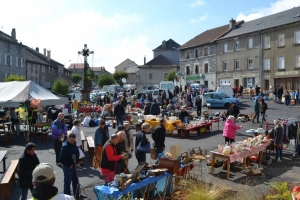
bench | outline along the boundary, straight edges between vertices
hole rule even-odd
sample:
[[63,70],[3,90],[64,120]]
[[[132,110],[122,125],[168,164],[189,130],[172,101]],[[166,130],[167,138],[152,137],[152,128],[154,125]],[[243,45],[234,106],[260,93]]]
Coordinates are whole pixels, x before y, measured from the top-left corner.
[[94,153],[95,147],[93,137],[89,136],[87,138],[86,136],[87,144],[88,152],[90,157],[93,158],[94,157]]
[[11,199],[11,183],[15,186],[16,186],[16,182],[15,175],[17,172],[18,174],[17,169],[19,161],[19,160],[12,160],[10,165],[3,177],[1,181],[0,186],[1,199],[5,199],[5,195],[6,196],[10,199]]

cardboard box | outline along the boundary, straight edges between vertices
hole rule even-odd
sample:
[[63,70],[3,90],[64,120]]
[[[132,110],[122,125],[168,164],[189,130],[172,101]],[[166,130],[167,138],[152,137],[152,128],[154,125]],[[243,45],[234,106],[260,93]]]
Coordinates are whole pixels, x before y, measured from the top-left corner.
[[176,160],[177,160],[178,157],[181,156],[182,152],[182,146],[181,145],[177,145],[175,146],[171,146],[170,149],[172,156],[173,159]]

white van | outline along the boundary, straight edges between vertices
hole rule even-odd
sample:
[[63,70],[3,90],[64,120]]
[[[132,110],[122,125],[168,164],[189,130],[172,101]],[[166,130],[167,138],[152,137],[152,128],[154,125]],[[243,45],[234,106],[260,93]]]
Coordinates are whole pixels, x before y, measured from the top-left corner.
[[233,97],[233,90],[230,85],[222,85],[218,87],[216,91],[217,92],[223,93],[229,96],[229,97]]
[[173,81],[161,81],[160,84],[160,88],[158,89],[163,90],[168,90],[173,93],[174,89],[174,85]]

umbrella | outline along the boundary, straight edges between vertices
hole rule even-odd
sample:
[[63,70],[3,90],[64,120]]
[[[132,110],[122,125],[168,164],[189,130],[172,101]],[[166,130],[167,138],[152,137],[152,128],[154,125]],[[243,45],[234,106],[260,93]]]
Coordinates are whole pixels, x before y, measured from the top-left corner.
[[208,111],[208,106],[207,105],[206,98],[203,94],[202,96],[202,110],[201,108],[202,113],[206,111]]

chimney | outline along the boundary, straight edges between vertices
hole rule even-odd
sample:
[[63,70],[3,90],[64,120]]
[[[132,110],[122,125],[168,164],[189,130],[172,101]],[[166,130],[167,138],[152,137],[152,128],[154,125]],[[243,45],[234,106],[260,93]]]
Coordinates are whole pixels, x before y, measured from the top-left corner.
[[232,19],[228,22],[231,22],[229,23],[229,27],[231,30],[235,29],[236,25],[236,21]]
[[146,63],[146,56],[144,56],[144,66]]
[[51,58],[51,51],[49,50],[47,50],[47,59],[50,60]]
[[44,48],[44,56],[46,56],[46,48]]
[[36,51],[39,52],[39,48],[37,47],[36,46]]
[[162,43],[162,48],[165,49],[166,47],[166,43],[165,39]]
[[15,41],[16,39],[16,32],[14,27],[11,32],[11,36]]

